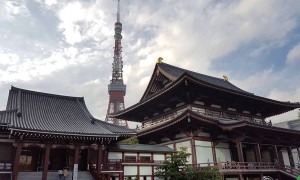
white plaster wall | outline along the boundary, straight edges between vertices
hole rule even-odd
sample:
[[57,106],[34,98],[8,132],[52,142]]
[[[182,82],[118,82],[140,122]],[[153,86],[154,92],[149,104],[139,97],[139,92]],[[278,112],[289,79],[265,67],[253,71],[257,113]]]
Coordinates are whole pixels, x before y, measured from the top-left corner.
[[299,163],[299,158],[298,153],[296,149],[293,149],[292,152],[293,158],[295,165],[296,168],[298,168],[298,166],[300,162]]
[[146,175],[152,175],[152,167],[150,166],[140,166],[140,174],[141,176]]
[[[190,141],[185,141],[177,143],[176,142],[176,147],[177,151],[180,150],[181,147],[183,147],[187,148],[186,152],[191,154],[191,145]],[[191,156],[186,160],[188,160],[188,164],[192,164],[192,156]]]
[[209,159],[210,162],[213,162],[213,159],[212,148],[210,147],[197,146],[196,149],[197,163],[207,163]]
[[120,152],[109,152],[108,157],[108,159],[122,159],[122,153]]
[[129,175],[133,176],[131,175],[137,175],[137,166],[124,166],[124,174],[125,176]]
[[125,156],[137,156],[137,153],[124,153]]
[[180,150],[178,149],[181,147],[190,147],[191,146],[190,141],[184,141],[182,142],[176,143],[176,149]]
[[290,163],[288,154],[287,150],[281,150],[282,156],[283,156],[284,164],[285,165],[289,165],[290,167]]
[[153,154],[153,160],[156,161],[164,161],[165,159],[165,158],[164,154]]
[[217,161],[224,162],[228,162],[226,161],[231,162],[232,160],[230,152],[230,149],[228,148],[216,148],[216,153]]
[[140,156],[151,156],[151,154],[149,153],[140,153]]
[[211,142],[209,141],[203,141],[195,140],[195,145],[198,146],[207,146],[211,147]]

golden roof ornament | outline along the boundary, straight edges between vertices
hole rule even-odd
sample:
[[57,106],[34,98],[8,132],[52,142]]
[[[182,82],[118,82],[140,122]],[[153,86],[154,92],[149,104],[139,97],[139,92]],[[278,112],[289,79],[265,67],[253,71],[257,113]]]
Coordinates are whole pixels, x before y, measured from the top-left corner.
[[228,76],[224,75],[223,74],[224,81],[230,82],[229,81],[229,80]]
[[160,57],[157,59],[157,63],[162,63],[163,58],[161,57]]

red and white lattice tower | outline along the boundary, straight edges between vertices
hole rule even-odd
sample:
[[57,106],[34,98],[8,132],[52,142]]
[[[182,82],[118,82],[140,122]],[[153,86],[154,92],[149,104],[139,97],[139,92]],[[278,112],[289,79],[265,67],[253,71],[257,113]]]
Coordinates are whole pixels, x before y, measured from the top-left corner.
[[121,33],[122,29],[122,25],[120,21],[120,7],[119,0],[118,0],[117,17],[117,21],[115,24],[115,29],[114,27],[115,33],[114,37],[115,41],[114,54],[114,59],[112,65],[112,78],[109,85],[108,86],[109,98],[109,102],[106,117],[106,121],[113,124],[128,127],[127,121],[119,119],[109,117],[109,114],[115,113],[124,109],[125,108],[124,103],[124,97],[126,93],[126,86],[123,82],[123,68],[122,53],[121,55],[122,50],[121,41],[122,37]]

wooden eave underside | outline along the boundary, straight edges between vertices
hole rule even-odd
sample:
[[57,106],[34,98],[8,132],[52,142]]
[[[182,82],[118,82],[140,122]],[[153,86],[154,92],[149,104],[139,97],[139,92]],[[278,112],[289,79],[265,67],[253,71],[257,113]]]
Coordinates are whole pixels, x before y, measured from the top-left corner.
[[27,130],[15,129],[9,129],[10,131],[10,135],[14,136],[12,137],[24,138],[28,139],[29,138],[49,139],[53,139],[70,140],[93,141],[97,141],[106,142],[114,141],[118,139],[122,139],[130,137],[134,135],[134,134],[111,135],[102,135],[82,134],[73,134],[69,133],[51,132],[31,131]]
[[[157,92],[146,98],[142,100],[136,104],[126,109],[110,116],[115,117],[122,119],[125,119],[131,121],[136,121],[140,122],[144,120],[139,117],[139,112],[143,112],[147,110],[147,109],[156,108],[152,105],[157,105],[165,103],[162,99],[170,92],[169,96],[176,97],[180,96],[176,91],[176,87],[178,93],[178,88],[182,90],[185,81],[191,82],[197,86],[201,89],[201,87],[207,88],[228,94],[228,95],[232,95],[235,97],[245,98],[245,103],[250,100],[257,103],[261,104],[262,107],[267,105],[279,108],[275,112],[271,112],[265,116],[267,117],[283,113],[300,107],[300,103],[294,103],[282,102],[246,93],[237,92],[216,86],[199,80],[193,77],[186,73],[185,73],[165,88],[161,89]],[[146,90],[149,91],[151,82],[154,80],[152,78]],[[182,99],[184,102],[186,99],[184,96]],[[182,92],[185,93],[187,92]]]
[[[252,142],[260,141],[264,140],[277,145],[279,141],[283,146],[283,144],[295,146],[300,146],[300,142],[298,140],[300,137],[300,131],[293,130],[275,127],[273,126],[257,124],[253,122],[244,121],[240,121],[236,123],[228,124],[224,124],[217,121],[201,115],[195,113],[192,111],[188,110],[182,114],[171,121],[167,121],[156,126],[150,127],[142,131],[138,132],[138,138],[141,139],[152,137],[156,136],[159,137],[164,137],[158,134],[170,134],[174,130],[179,129],[183,130],[187,128],[193,131],[204,127],[210,130],[214,134],[221,134],[225,133],[233,135],[233,138],[229,138],[228,141],[231,141],[238,138],[241,138],[241,134],[243,136],[243,140],[248,139],[248,142],[254,141]],[[192,119],[190,125],[187,120],[188,118]],[[199,125],[204,126],[199,128]]]

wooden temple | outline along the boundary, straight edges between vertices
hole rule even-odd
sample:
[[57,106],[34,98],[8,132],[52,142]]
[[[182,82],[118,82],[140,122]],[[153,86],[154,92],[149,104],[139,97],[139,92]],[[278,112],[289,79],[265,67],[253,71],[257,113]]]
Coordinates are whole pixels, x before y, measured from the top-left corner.
[[[113,143],[136,134],[135,130],[129,129],[98,120],[92,116],[88,110],[82,97],[73,97],[50,94],[38,92],[12,87],[9,94],[6,110],[0,112],[0,180],[35,179],[39,179],[46,180],[57,179],[57,171],[65,169],[72,172],[68,179],[89,179],[81,176],[78,172],[90,170],[89,176],[93,175],[93,178],[99,179],[109,173],[117,174],[119,178],[123,173],[120,168],[116,169],[116,163],[112,164],[108,163],[108,155],[107,150],[109,144]],[[34,172],[34,177],[26,177],[23,172]]]
[[300,107],[300,103],[283,102],[262,97],[256,95],[243,90],[230,83],[227,78],[223,79],[217,78],[194,72],[164,63],[158,62],[156,65],[149,83],[140,101],[134,105],[124,110],[112,115],[112,117],[138,122],[142,124],[137,130],[137,135],[140,143],[165,145],[177,151],[180,147],[187,147],[188,151],[191,155],[189,163],[200,169],[205,166],[215,166],[219,167],[224,179],[232,180],[236,179],[259,180],[265,177],[270,177],[274,179],[293,179],[300,174],[299,165],[300,131],[285,129],[273,126],[271,121],[265,120],[272,116],[281,114],[295,109]]

